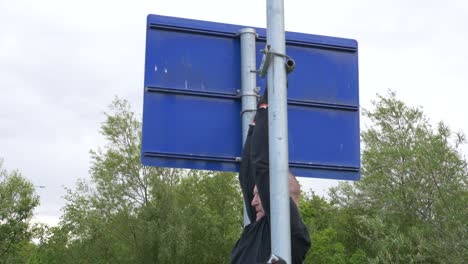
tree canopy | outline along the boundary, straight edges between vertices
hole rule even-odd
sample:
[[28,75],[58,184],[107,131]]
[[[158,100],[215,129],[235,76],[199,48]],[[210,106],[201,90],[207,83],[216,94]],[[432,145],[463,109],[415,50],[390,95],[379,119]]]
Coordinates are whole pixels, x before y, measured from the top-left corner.
[[32,236],[30,225],[30,221],[33,215],[34,208],[39,205],[39,199],[34,190],[34,186],[21,175],[19,171],[15,171],[9,172],[3,168],[3,160],[0,160],[0,263],[20,263],[23,259],[23,248],[28,247]]
[[362,156],[362,179],[352,184],[345,183],[331,190],[331,203],[347,214],[353,214],[345,222],[354,226],[343,233],[347,241],[358,239],[359,245],[366,253],[371,263],[463,263],[467,258],[468,242],[466,238],[468,213],[467,206],[467,164],[460,151],[460,145],[466,142],[462,133],[453,133],[442,121],[433,128],[420,108],[407,106],[394,95],[391,91],[387,97],[379,96],[372,111],[363,111],[373,124],[370,128],[362,132],[363,151]]
[[[74,188],[67,189],[61,221],[58,226],[30,225],[29,220],[38,201],[34,188],[15,171],[9,174],[0,169],[0,262],[11,263],[229,263],[230,253],[242,230],[242,199],[237,176],[231,173],[146,167],[140,163],[141,135],[141,122],[125,100],[115,99],[110,106],[100,131],[107,143],[91,151],[90,180],[80,180]],[[304,263],[324,264],[399,263],[463,263],[468,259],[467,224],[468,214],[467,163],[460,150],[466,139],[462,133],[453,133],[443,122],[433,126],[420,108],[408,106],[391,93],[385,96],[377,96],[372,109],[362,111],[370,125],[361,132],[362,152],[362,177],[360,181],[342,183],[331,189],[327,198],[304,192],[299,205],[301,214],[311,234],[312,246]]]

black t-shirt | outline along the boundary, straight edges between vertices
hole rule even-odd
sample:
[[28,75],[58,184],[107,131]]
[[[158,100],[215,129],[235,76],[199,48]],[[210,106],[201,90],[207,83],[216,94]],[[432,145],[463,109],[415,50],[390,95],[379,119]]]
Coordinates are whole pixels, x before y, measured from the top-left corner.
[[[251,125],[248,134],[244,147],[239,177],[245,203],[247,207],[246,210],[251,223],[245,227],[231,254],[231,264],[247,264],[266,263],[271,255],[270,211],[269,172],[268,123],[268,109],[262,108],[258,108],[255,120],[255,126]],[[302,221],[297,207],[290,197],[291,250],[292,258],[292,263],[302,263],[311,244],[309,234],[306,227]],[[259,221],[256,221],[256,213],[255,209],[251,204],[253,197],[253,189],[256,184],[265,214]]]

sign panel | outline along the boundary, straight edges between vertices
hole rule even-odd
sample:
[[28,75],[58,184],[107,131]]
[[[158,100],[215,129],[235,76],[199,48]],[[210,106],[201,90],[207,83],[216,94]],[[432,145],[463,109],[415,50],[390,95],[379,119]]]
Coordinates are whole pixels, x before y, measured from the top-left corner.
[[[147,30],[144,93],[142,158],[143,165],[167,167],[230,171],[238,171],[242,147],[241,122],[241,100],[239,94],[241,82],[240,63],[240,38],[237,32],[246,26],[224,24],[162,16],[148,15]],[[290,168],[296,176],[336,179],[357,180],[360,176],[359,98],[358,83],[358,53],[356,40],[286,32],[286,53],[296,61],[296,68],[288,77],[288,116]],[[260,50],[266,47],[266,29],[256,28],[258,36],[256,41],[257,55],[257,64],[260,65],[262,54]],[[266,80],[257,78],[257,85],[264,89]]]

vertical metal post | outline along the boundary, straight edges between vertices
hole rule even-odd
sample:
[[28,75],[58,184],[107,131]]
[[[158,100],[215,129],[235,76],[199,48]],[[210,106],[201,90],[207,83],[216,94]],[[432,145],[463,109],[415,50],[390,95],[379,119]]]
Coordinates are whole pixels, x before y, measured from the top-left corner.
[[274,53],[273,60],[268,69],[269,123],[269,150],[270,172],[270,194],[271,216],[271,244],[272,254],[283,258],[289,264],[291,263],[291,241],[288,174],[288,137],[287,104],[286,77],[285,58],[277,55],[285,53],[284,9],[284,4],[283,0],[267,0],[267,42]]
[[[244,28],[239,31],[241,43],[241,83],[242,119],[242,133],[243,145],[245,142],[250,124],[253,120],[255,115],[257,101],[256,98],[256,74],[255,70],[256,64],[256,52],[255,47],[256,31],[252,28]],[[246,207],[244,203],[244,226],[248,225],[250,221],[247,214]]]

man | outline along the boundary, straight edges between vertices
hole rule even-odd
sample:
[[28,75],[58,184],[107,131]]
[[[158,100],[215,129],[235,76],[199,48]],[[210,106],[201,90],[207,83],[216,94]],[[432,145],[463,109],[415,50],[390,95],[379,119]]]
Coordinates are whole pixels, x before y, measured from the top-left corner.
[[[246,264],[265,263],[269,260],[271,255],[270,204],[268,131],[268,109],[266,98],[263,98],[258,108],[254,123],[250,125],[242,156],[242,160],[239,177],[245,203],[247,206],[246,210],[251,223],[245,227],[231,254],[231,264]],[[294,176],[289,174],[290,192],[291,254],[292,263],[302,263],[309,248],[311,243],[309,234],[300,216],[298,209],[298,205],[300,190],[299,185]]]

